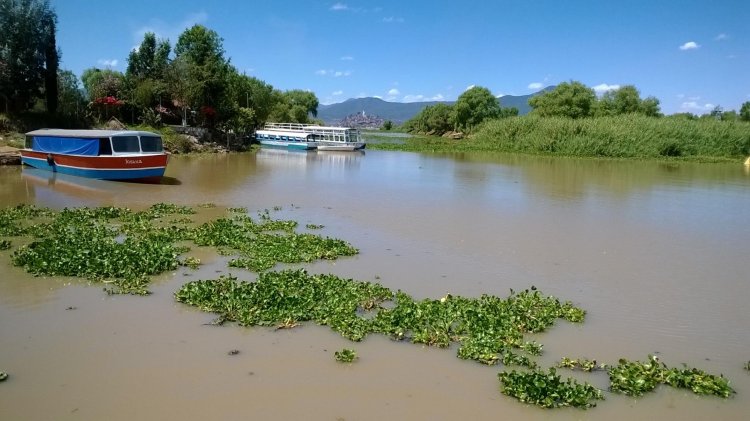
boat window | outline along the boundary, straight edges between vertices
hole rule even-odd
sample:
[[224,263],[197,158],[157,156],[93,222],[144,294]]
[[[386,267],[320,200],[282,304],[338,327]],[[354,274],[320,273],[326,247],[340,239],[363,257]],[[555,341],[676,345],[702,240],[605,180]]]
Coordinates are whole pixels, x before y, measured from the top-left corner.
[[25,148],[30,149],[32,149],[33,141],[33,137],[31,136],[26,136],[25,139]]
[[111,155],[112,151],[111,147],[110,140],[109,138],[100,138],[99,141],[99,155]]
[[112,144],[114,152],[119,153],[134,153],[140,152],[138,137],[136,136],[117,136],[112,138]]
[[144,152],[162,152],[163,150],[162,138],[157,136],[141,136],[141,150]]

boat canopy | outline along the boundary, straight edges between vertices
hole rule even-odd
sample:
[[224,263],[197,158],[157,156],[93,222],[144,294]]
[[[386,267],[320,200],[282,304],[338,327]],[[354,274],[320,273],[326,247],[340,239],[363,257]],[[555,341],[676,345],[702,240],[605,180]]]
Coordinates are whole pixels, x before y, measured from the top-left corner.
[[[135,152],[139,152],[138,137],[157,139],[159,144],[147,144],[151,152],[158,152],[161,148],[161,142],[158,135],[150,132],[136,131],[92,130],[41,129],[26,133],[26,147],[38,152],[88,156],[100,156],[101,139],[107,139],[106,145],[109,150],[109,139],[122,137],[128,139],[135,139]],[[134,152],[125,150],[119,151],[118,145],[115,145],[115,150],[121,152]],[[111,154],[111,150],[102,153]]]
[[100,143],[98,138],[55,137],[45,136],[32,136],[31,150],[41,152],[63,154],[91,156],[95,156],[99,155],[99,147]]

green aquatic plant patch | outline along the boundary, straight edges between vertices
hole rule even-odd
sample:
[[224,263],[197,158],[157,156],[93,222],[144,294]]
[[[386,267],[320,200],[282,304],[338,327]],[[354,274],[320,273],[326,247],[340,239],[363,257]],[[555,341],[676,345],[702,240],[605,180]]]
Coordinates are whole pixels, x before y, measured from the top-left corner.
[[523,340],[525,334],[544,332],[559,318],[575,322],[582,321],[584,312],[570,303],[543,294],[535,290],[526,290],[519,293],[513,292],[506,298],[484,295],[478,298],[468,298],[449,295],[440,299],[416,300],[402,291],[393,292],[379,284],[340,278],[333,275],[311,275],[302,269],[261,273],[256,282],[241,282],[236,277],[226,276],[213,280],[200,280],[185,284],[175,295],[178,301],[196,306],[205,311],[217,313],[221,321],[233,321],[244,326],[252,325],[286,327],[309,321],[328,326],[350,340],[358,341],[373,333],[385,334],[395,340],[407,340],[413,343],[444,348],[458,343],[457,356],[490,365],[501,362],[506,365],[537,366],[531,357],[541,354],[542,344]]
[[[317,259],[334,259],[355,254],[359,251],[344,241],[307,233],[296,233],[297,222],[272,219],[267,211],[255,219],[235,213],[233,219],[221,218],[196,226],[184,216],[196,214],[196,210],[187,206],[157,203],[142,211],[135,211],[125,208],[109,207],[64,209],[57,211],[25,205],[0,209],[0,237],[27,237],[31,241],[13,250],[11,257],[12,263],[35,275],[62,276],[74,276],[105,283],[107,293],[146,294],[150,276],[173,270],[181,265],[197,269],[201,261],[192,257],[179,258],[191,249],[183,243],[192,242],[199,246],[216,246],[224,254],[238,255],[231,264],[258,271],[268,269],[279,263],[310,262]],[[10,240],[0,238],[0,250],[13,248]]]
[[632,396],[639,396],[651,391],[659,384],[664,384],[674,387],[688,389],[698,395],[714,395],[727,398],[736,392],[729,386],[729,381],[725,377],[709,374],[696,368],[670,368],[659,361],[658,357],[650,355],[647,362],[629,361],[621,358],[618,365],[610,368],[608,372],[610,379],[612,391]]
[[574,370],[580,370],[586,372],[590,372],[600,370],[606,370],[610,367],[608,365],[603,363],[599,363],[595,360],[591,360],[583,358],[581,359],[571,359],[564,356],[556,366],[558,368],[566,368]]
[[556,372],[554,368],[549,368],[546,372],[542,370],[535,370],[528,372],[521,372],[514,370],[510,372],[502,372],[498,374],[501,385],[501,393],[514,397],[522,402],[536,405],[545,408],[573,407],[585,409],[596,406],[596,401],[604,399],[603,391],[587,383],[580,383],[576,380],[571,378],[564,380]]
[[335,352],[334,355],[336,361],[341,362],[350,363],[357,359],[358,357],[355,351],[351,349],[346,349],[347,348]]

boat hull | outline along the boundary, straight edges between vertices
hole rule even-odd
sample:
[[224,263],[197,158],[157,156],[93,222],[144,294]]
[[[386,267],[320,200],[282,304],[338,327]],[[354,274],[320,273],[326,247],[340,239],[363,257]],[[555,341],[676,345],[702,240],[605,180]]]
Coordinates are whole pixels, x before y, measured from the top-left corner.
[[28,150],[21,150],[22,163],[35,168],[66,174],[90,178],[108,180],[157,180],[163,176],[167,165],[168,158],[166,154],[111,156],[91,156],[56,154],[50,154]]
[[347,142],[335,143],[320,143],[317,148],[318,150],[323,151],[353,151],[360,150],[365,148],[365,144],[361,143]]
[[261,140],[259,143],[263,146],[279,148],[283,148],[293,150],[309,150],[317,148],[317,144],[309,142],[291,142],[287,141],[265,140]]

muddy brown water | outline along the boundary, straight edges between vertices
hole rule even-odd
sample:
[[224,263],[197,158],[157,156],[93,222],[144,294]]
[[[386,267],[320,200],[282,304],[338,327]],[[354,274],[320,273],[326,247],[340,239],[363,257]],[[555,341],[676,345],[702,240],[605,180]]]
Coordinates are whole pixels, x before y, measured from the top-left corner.
[[[500,394],[497,373],[503,369],[457,359],[454,346],[445,351],[372,336],[360,343],[349,342],[327,328],[309,324],[290,330],[207,326],[214,316],[175,302],[172,293],[189,280],[214,278],[229,271],[225,259],[207,249],[194,251],[205,263],[198,271],[183,269],[155,277],[151,297],[107,296],[99,286],[68,278],[35,278],[10,265],[7,251],[0,254],[0,370],[10,372],[10,379],[0,384],[0,420],[263,419],[363,420],[386,419],[746,419],[750,411],[750,373],[741,368],[750,358],[750,255],[750,174],[739,164],[674,164],[487,155],[435,155],[374,151],[363,154],[263,150],[247,154],[174,157],[168,166],[166,184],[149,185],[88,180],[15,167],[0,168],[0,206],[28,203],[49,207],[114,205],[138,208],[162,201],[190,205],[211,202],[223,207],[247,207],[251,213],[280,206],[273,216],[324,225],[320,233],[345,239],[360,249],[359,256],[305,265],[307,270],[378,282],[420,298],[489,293],[502,296],[532,286],[577,304],[589,312],[583,325],[560,322],[549,331],[534,338],[545,345],[541,365],[551,365],[561,357],[586,357],[613,363],[622,358],[645,360],[653,352],[671,367],[683,363],[729,377],[738,394],[730,399],[703,397],[665,387],[638,399],[605,392],[607,398],[592,410],[540,410]],[[354,347],[361,359],[351,365],[334,362],[334,351]],[[606,389],[606,374],[582,375],[560,370]],[[230,271],[243,279],[255,279],[251,272]]]

